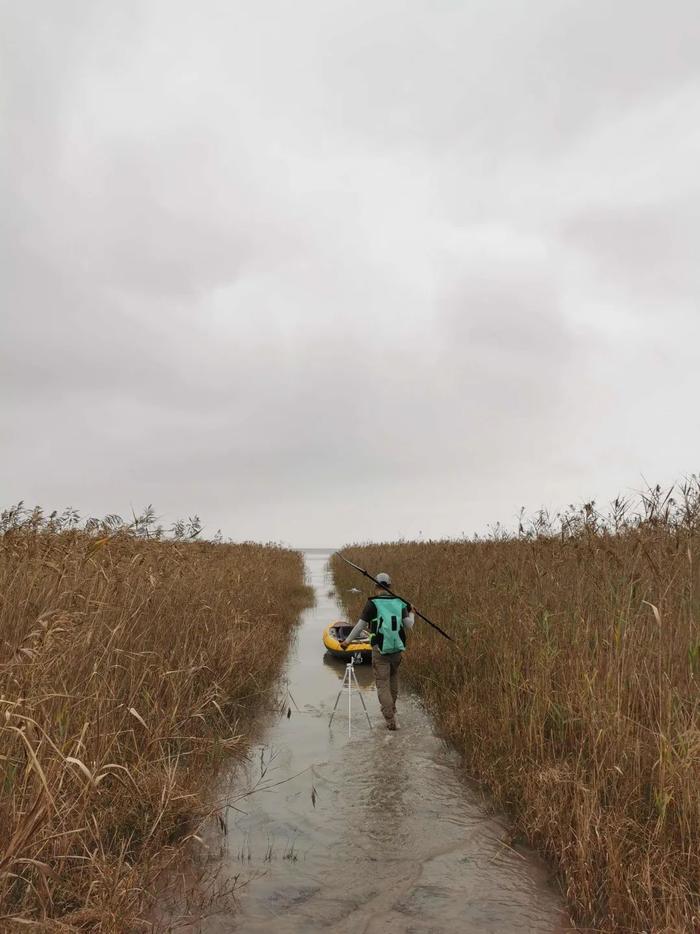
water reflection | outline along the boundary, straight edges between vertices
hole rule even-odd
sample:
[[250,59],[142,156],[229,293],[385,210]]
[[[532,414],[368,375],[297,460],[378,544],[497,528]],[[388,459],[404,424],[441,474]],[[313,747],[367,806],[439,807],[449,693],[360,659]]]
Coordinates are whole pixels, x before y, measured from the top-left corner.
[[[374,681],[371,664],[367,663],[358,664],[354,663],[354,671],[358,684],[363,691],[374,690]],[[333,671],[342,683],[345,674],[346,663],[339,659],[335,658],[327,652],[320,657],[323,664]],[[323,651],[322,645],[320,650]]]

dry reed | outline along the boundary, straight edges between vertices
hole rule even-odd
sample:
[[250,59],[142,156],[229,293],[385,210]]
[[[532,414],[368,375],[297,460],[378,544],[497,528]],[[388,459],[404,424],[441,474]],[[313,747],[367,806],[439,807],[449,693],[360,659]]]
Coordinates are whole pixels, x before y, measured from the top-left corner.
[[[618,499],[604,518],[591,503],[552,519],[543,513],[513,536],[496,529],[489,540],[409,542],[348,547],[345,553],[360,565],[393,573],[396,587],[457,638],[454,646],[419,622],[407,655],[406,670],[443,733],[463,752],[465,767],[489,786],[497,802],[511,813],[516,827],[556,865],[568,902],[577,918],[599,930],[621,932],[698,932],[700,923],[700,481],[694,477],[675,491],[649,490],[638,508]],[[354,619],[362,600],[347,593],[357,581],[352,570],[334,558],[335,581]]]
[[243,749],[255,714],[268,707],[299,609],[310,601],[300,554],[274,546],[198,542],[198,521],[174,529],[178,540],[165,540],[149,512],[126,528],[116,516],[78,529],[74,513],[44,520],[41,513],[13,509],[0,517],[0,929],[4,930],[107,931],[138,930],[164,870],[195,831],[218,766]]

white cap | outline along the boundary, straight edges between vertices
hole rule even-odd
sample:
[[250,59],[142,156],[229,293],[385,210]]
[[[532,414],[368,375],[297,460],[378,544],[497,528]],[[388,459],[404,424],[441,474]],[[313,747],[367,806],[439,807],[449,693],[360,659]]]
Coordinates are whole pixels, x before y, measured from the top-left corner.
[[391,585],[391,579],[389,575],[384,572],[378,573],[375,579],[378,585],[383,585],[389,588]]

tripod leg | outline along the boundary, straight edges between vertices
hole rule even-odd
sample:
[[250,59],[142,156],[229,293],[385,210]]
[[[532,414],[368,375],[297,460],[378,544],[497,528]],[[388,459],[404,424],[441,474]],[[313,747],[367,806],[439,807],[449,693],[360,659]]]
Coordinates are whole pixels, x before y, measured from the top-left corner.
[[344,676],[341,688],[338,693],[334,707],[329,721],[329,728],[330,728],[337,708],[345,686],[345,680],[347,676],[347,670],[345,676]]
[[369,724],[370,728],[372,728],[371,722],[364,698],[359,686],[354,670],[352,674],[361,702]]

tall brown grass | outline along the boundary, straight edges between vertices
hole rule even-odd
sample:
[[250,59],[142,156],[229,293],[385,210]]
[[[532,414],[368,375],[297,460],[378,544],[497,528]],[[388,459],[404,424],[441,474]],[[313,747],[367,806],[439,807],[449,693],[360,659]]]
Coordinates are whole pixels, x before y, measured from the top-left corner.
[[[543,513],[513,536],[496,529],[489,540],[409,542],[347,547],[345,554],[364,567],[391,572],[397,589],[456,638],[454,646],[419,622],[407,654],[406,670],[444,734],[464,753],[465,769],[486,782],[498,802],[511,812],[516,828],[556,864],[567,899],[577,918],[603,931],[698,932],[700,928],[700,484],[695,477],[675,491],[650,490],[637,508],[619,499],[605,518],[590,504],[552,519]],[[347,589],[358,582],[354,572],[335,558],[333,568],[338,591],[346,596],[351,619],[356,617],[363,597],[352,598]]]
[[165,868],[193,832],[205,808],[207,788],[219,765],[244,747],[255,714],[267,708],[299,609],[310,601],[300,554],[274,546],[197,542],[198,521],[175,529],[178,540],[165,540],[149,513],[126,528],[116,516],[78,529],[74,514],[44,520],[40,513],[14,509],[0,517],[0,929],[25,929],[24,921],[42,930],[137,930]]

